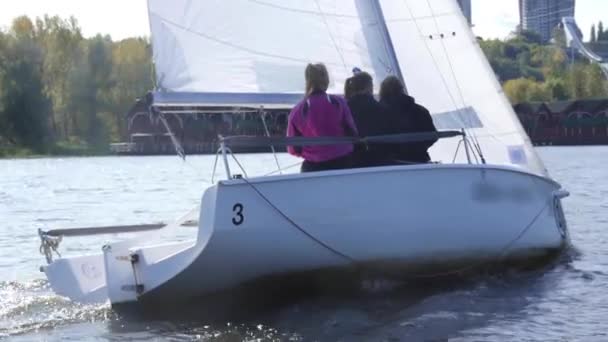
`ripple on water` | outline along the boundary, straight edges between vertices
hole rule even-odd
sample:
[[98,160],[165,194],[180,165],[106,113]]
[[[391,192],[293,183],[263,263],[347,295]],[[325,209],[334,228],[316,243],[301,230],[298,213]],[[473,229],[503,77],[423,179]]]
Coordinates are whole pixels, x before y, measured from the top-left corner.
[[20,282],[0,282],[0,329],[0,337],[7,337],[37,332],[48,329],[53,329],[60,326],[81,323],[90,323],[110,320],[113,315],[108,305],[79,305],[64,299],[52,293],[48,287],[48,282],[41,280],[24,283]]
[[[45,281],[26,281],[41,277],[37,270],[42,258],[37,255],[38,241],[36,226],[89,226],[167,221],[199,203],[202,190],[208,185],[215,156],[194,156],[189,159],[198,172],[186,168],[172,157],[144,158],[80,158],[0,161],[0,277],[0,281],[19,278],[18,282],[0,282],[0,338],[8,336],[18,340],[99,340],[221,340],[367,340],[534,341],[607,341],[608,287],[608,187],[608,148],[543,148],[539,150],[551,173],[573,196],[563,200],[575,250],[554,268],[532,275],[514,275],[490,279],[484,278],[463,289],[454,286],[434,291],[392,291],[392,286],[375,286],[362,295],[342,300],[321,298],[286,306],[277,312],[254,317],[244,324],[210,323],[194,316],[184,322],[173,319],[154,321],[123,317],[106,306],[79,306],[53,295]],[[99,253],[100,239],[78,239],[63,242],[62,251],[68,254]],[[243,156],[247,169],[257,174],[269,173],[274,162],[271,155]],[[281,165],[292,165],[296,161],[280,154]],[[72,223],[60,221],[69,218]]]

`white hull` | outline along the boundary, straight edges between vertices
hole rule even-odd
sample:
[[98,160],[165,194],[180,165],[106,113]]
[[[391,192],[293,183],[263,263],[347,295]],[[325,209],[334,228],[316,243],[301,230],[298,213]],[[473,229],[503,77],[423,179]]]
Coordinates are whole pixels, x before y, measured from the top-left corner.
[[[559,199],[565,195],[558,184],[548,179],[513,168],[472,165],[421,165],[347,170],[241,180],[224,181],[206,191],[202,201],[197,242],[150,247],[141,241],[129,241],[105,247],[103,255],[57,260],[46,268],[46,273],[55,291],[74,300],[87,301],[108,299],[114,304],[132,302],[144,299],[172,301],[205,295],[266,276],[352,265],[352,261],[363,264],[387,263],[408,266],[401,273],[405,278],[413,267],[432,264],[456,264],[461,261],[474,262],[523,257],[542,251],[560,249],[568,238]],[[129,261],[129,255],[138,255],[136,262]]]

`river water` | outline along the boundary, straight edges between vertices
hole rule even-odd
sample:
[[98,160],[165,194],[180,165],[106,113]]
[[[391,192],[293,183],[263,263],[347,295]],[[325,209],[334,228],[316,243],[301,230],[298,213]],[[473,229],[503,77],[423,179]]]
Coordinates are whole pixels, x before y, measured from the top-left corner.
[[[197,205],[203,190],[210,184],[214,156],[189,157],[186,164],[173,157],[149,157],[0,160],[0,340],[23,341],[112,341],[127,340],[160,341],[320,340],[367,341],[608,341],[608,221],[608,147],[548,147],[538,149],[551,173],[573,195],[564,202],[574,247],[557,261],[540,270],[487,276],[455,284],[431,284],[419,289],[376,289],[354,295],[299,298],[237,322],[210,320],[191,315],[185,319],[131,317],[112,311],[108,305],[77,305],[53,295],[38,268],[45,260],[38,252],[39,242],[36,229],[147,223],[173,220]],[[96,251],[108,237],[70,239],[63,242],[61,250],[66,256]],[[242,156],[246,169],[261,175],[274,170],[275,162],[271,155]],[[172,238],[178,239],[194,235],[193,229],[185,228]],[[296,160],[281,154],[281,165],[293,164]]]

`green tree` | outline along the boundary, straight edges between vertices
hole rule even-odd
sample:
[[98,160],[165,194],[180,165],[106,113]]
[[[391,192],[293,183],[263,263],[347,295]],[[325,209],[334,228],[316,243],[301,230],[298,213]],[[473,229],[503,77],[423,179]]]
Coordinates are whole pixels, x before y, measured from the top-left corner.
[[111,139],[116,141],[125,136],[127,130],[125,116],[126,111],[132,106],[135,100],[153,88],[152,58],[151,47],[148,41],[142,38],[130,38],[113,44],[112,57],[112,62],[113,66],[112,75],[112,86],[109,90],[109,100],[110,108],[114,116],[110,121],[114,123],[111,127]]
[[568,73],[567,80],[568,88],[571,99],[582,99],[586,98],[588,93],[587,88],[588,83],[585,68],[583,65],[578,64],[574,65]]
[[541,35],[534,31],[528,30],[522,30],[515,38],[514,40],[520,40],[526,43],[531,44],[541,44],[543,43]]
[[89,145],[100,148],[108,142],[107,135],[107,129],[100,117],[107,107],[107,97],[108,89],[111,85],[112,62],[111,57],[111,39],[99,35],[83,42],[81,46],[84,56],[75,67],[69,78],[69,91],[71,95],[68,109],[71,113],[73,132],[74,138],[86,141]]
[[528,92],[534,82],[528,79],[522,78],[507,81],[504,85],[504,89],[505,93],[509,99],[513,104],[527,102],[529,98]]
[[144,38],[134,38],[114,43],[109,36],[98,36],[88,39],[83,38],[76,19],[44,16],[33,21],[26,17],[17,17],[8,32],[0,31],[0,148],[4,145],[26,146],[43,152],[48,142],[60,142],[85,143],[91,147],[99,148],[106,147],[109,140],[119,140],[126,132],[126,121],[125,114],[137,98],[153,87],[153,71],[150,43]]
[[595,24],[593,24],[591,28],[590,40],[588,41],[592,42],[590,43],[597,42],[597,37]]
[[600,66],[594,63],[589,65],[586,69],[586,80],[587,84],[586,95],[589,97],[595,98],[604,97],[608,95],[606,91],[606,77],[603,71]]
[[553,44],[558,47],[562,49],[568,48],[567,47],[567,40],[565,32],[563,28],[559,26],[557,26],[553,29],[552,34]]
[[546,87],[551,95],[551,100],[555,100],[560,101],[567,100],[569,97],[568,91],[566,83],[563,78],[552,78],[546,81]]
[[4,81],[6,79],[5,72],[6,65],[7,37],[1,30],[0,33],[0,150],[4,144],[8,144],[8,136],[9,130],[8,126],[9,124],[5,109],[4,99],[5,87]]
[[42,70],[42,53],[35,41],[35,33],[33,23],[26,17],[20,17],[15,19],[8,36],[3,39],[3,54],[2,69],[0,81],[0,103],[2,103],[2,118],[6,139],[15,144],[25,146],[37,151],[45,151],[48,140],[48,117],[51,111],[50,102],[44,93],[41,70]]
[[59,139],[64,140],[68,139],[73,128],[71,125],[74,120],[67,108],[71,95],[68,89],[68,81],[71,73],[74,67],[82,57],[82,53],[80,46],[83,39],[77,23],[75,19],[64,20],[56,16],[52,17],[45,16],[44,19],[37,19],[37,27],[40,46],[42,46],[44,53],[44,62],[43,64],[45,91],[48,97],[52,100],[53,108],[52,125],[55,133]]

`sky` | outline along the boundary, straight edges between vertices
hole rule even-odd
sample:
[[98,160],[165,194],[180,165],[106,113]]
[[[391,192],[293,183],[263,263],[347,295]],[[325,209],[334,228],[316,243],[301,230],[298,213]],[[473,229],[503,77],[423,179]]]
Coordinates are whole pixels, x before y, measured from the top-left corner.
[[[0,0],[0,27],[7,28],[11,23],[14,17],[25,14],[31,17],[41,16],[45,14],[67,17],[72,15],[77,18],[83,30],[85,36],[93,36],[98,33],[111,35],[113,39],[117,40],[132,36],[149,36],[146,0],[114,0],[94,1],[72,0]],[[518,0],[472,0],[474,29],[476,34],[485,38],[505,38],[515,27],[519,23]],[[577,0],[576,18],[583,33],[588,38],[591,25],[601,20],[608,22],[608,0]]]

